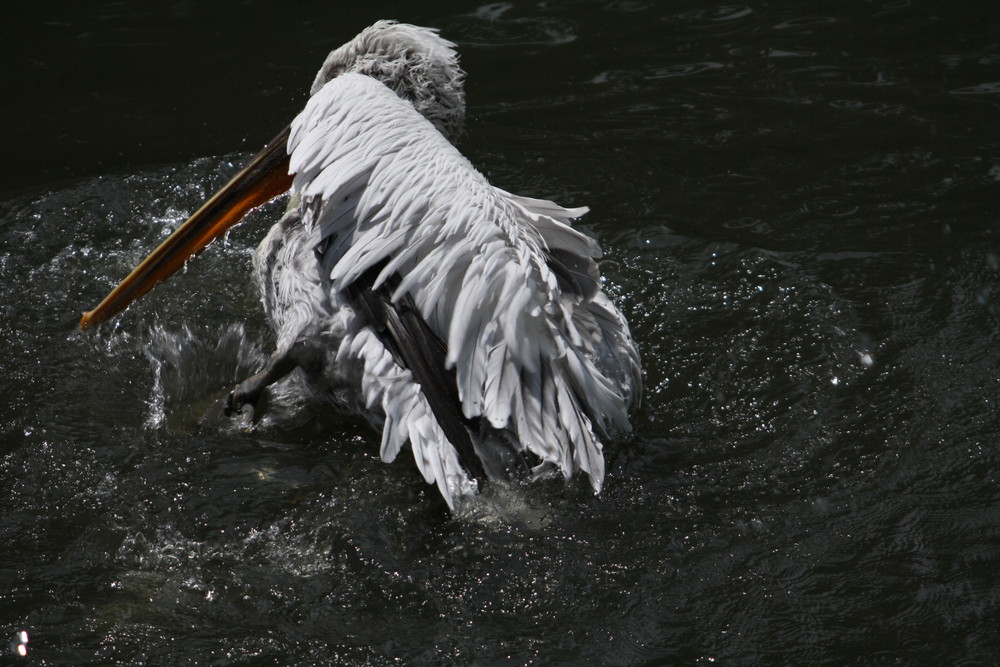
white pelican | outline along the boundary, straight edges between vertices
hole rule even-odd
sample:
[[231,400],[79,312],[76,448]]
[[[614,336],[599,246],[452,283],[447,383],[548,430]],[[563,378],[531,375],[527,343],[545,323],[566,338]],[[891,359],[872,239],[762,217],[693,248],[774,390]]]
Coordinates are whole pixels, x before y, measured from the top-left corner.
[[639,358],[625,319],[603,291],[596,261],[602,253],[595,241],[569,226],[586,208],[567,209],[549,201],[517,196],[492,186],[452,144],[464,121],[463,73],[453,46],[434,30],[381,20],[329,55],[313,83],[309,101],[292,123],[80,321],[86,329],[118,312],[172,273],[255,207],[291,188],[288,210],[256,250],[254,261],[264,308],[276,335],[276,350],[260,372],[236,386],[226,401],[231,412],[253,405],[267,386],[294,370],[341,409],[362,413],[382,432],[381,459],[391,462],[408,442],[422,476],[437,487],[453,512],[462,496],[476,492],[481,481],[506,475],[511,467],[532,464],[535,471],[585,472],[598,493],[605,474],[601,437],[629,429],[628,413],[641,390]]

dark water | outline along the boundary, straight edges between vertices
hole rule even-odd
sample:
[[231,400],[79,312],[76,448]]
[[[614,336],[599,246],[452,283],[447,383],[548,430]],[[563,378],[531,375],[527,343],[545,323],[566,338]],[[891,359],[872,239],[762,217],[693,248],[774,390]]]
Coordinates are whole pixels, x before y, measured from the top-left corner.
[[[1000,661],[1000,625],[1000,238],[1000,8],[995,2],[811,1],[779,3],[605,2],[408,3],[374,2],[346,9],[331,3],[104,3],[33,6],[3,28],[5,163],[0,188],[0,631],[29,631],[28,657],[11,664],[890,664],[978,664]],[[609,251],[603,270],[641,345],[648,388],[631,437],[609,444],[607,488],[595,498],[582,480],[496,489],[466,517],[454,519],[404,456],[393,466],[377,461],[378,437],[357,420],[323,413],[290,382],[278,387],[261,428],[245,434],[216,412],[228,386],[258,366],[272,344],[249,279],[249,255],[277,208],[263,210],[142,302],[96,333],[79,334],[75,321],[302,106],[311,77],[327,51],[381,16],[436,26],[459,44],[469,76],[470,121],[463,149],[501,188],[593,208],[584,223]]]

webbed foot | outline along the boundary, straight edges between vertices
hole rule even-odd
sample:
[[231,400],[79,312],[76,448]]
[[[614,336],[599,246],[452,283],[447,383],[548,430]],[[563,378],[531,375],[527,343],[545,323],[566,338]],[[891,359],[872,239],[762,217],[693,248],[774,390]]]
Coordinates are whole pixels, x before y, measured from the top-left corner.
[[239,415],[245,427],[250,428],[256,421],[256,406],[266,388],[290,373],[298,364],[292,352],[281,354],[274,352],[261,371],[241,382],[228,394],[223,409],[225,415],[229,417]]
[[248,392],[244,387],[249,380],[236,386],[227,396],[224,403],[223,410],[225,416],[230,417],[238,416],[245,428],[251,428],[256,421],[256,406],[260,396],[260,390],[254,396],[252,392]]

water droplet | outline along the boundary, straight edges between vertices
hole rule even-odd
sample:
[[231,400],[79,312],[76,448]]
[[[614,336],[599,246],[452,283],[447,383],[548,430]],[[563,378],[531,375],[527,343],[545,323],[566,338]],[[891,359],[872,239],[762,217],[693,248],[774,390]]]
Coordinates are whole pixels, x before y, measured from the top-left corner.
[[11,645],[14,652],[21,657],[26,657],[28,652],[27,645],[29,641],[28,631],[22,630],[15,633],[15,640]]

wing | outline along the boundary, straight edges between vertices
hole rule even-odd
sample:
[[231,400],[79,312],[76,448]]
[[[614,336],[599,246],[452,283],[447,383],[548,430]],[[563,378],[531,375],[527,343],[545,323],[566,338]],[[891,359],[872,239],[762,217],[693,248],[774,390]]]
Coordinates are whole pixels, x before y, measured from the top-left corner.
[[[639,390],[638,358],[625,321],[600,289],[596,243],[567,224],[587,209],[566,209],[546,201],[515,196],[495,188],[410,105],[370,78],[349,74],[338,77],[314,95],[293,125],[289,145],[294,192],[301,197],[301,213],[333,293],[346,294],[367,272],[375,271],[371,289],[387,289],[393,304],[410,299],[428,328],[445,343],[444,367],[453,371],[462,414],[509,433],[518,446],[559,467],[568,478],[576,470],[587,472],[596,491],[603,481],[604,467],[600,437],[614,428],[628,430],[627,411]],[[408,437],[422,471],[421,460],[452,449],[432,428],[403,427],[409,418],[399,407],[432,414],[415,389],[380,389],[370,396],[386,410],[382,455],[390,460]],[[386,353],[367,360],[365,376],[386,372]],[[347,338],[341,349],[360,354],[359,340]],[[444,490],[450,484],[425,472],[427,478]]]

